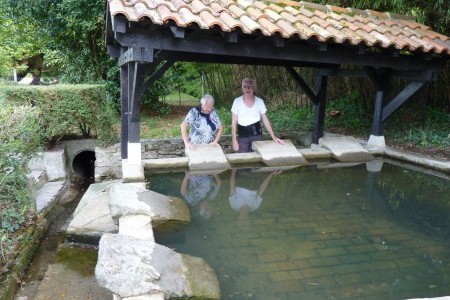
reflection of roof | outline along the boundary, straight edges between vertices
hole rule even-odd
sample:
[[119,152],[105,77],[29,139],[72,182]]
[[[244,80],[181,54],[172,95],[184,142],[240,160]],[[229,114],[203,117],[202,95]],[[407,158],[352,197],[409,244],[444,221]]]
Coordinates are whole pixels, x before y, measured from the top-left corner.
[[344,44],[393,49],[444,55],[450,55],[450,39],[444,35],[434,32],[427,26],[418,23],[411,17],[390,13],[385,13],[369,10],[361,10],[350,8],[344,8],[328,5],[322,5],[301,1],[277,0],[270,2],[239,0],[235,1],[229,0],[108,0],[110,9],[111,15],[124,15],[129,22],[148,22],[158,25],[174,23],[179,27],[191,27],[203,29],[217,29],[224,32],[230,32],[238,30],[248,35],[279,36],[283,38],[328,43]]

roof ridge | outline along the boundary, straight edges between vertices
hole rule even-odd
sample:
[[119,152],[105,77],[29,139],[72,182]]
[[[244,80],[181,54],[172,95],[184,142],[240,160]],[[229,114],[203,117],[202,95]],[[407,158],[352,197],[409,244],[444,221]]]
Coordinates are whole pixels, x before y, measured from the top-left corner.
[[319,10],[325,12],[334,12],[338,14],[344,13],[357,14],[366,17],[375,18],[381,20],[402,20],[416,22],[415,17],[407,15],[389,12],[382,12],[369,9],[362,10],[360,9],[349,7],[346,8],[338,6],[330,5],[325,5],[304,1],[282,0],[246,0],[252,2],[257,2],[255,1],[270,3],[278,4],[295,7],[302,7],[308,9],[314,9]]

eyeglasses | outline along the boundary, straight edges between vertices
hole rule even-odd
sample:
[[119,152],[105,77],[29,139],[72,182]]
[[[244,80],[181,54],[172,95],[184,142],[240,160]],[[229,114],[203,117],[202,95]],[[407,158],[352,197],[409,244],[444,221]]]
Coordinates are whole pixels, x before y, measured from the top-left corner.
[[247,89],[253,88],[253,85],[243,85],[242,88]]

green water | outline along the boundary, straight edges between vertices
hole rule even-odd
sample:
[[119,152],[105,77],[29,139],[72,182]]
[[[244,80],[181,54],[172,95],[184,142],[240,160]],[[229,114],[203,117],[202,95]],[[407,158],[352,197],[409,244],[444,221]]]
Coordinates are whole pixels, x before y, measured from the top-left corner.
[[158,242],[183,253],[204,258],[214,268],[220,284],[223,299],[401,299],[450,295],[450,188],[449,179],[426,174],[384,162],[381,172],[368,172],[365,164],[342,168],[340,164],[310,166],[277,172],[257,168],[224,172],[216,176],[190,177],[183,172],[148,174],[151,190],[186,199],[191,209],[192,223],[184,230],[176,234],[156,237]]

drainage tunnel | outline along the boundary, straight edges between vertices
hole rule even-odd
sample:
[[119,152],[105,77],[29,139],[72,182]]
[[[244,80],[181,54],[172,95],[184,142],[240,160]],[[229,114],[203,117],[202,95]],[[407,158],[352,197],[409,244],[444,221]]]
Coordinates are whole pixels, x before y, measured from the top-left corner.
[[96,159],[94,151],[82,151],[75,156],[72,162],[72,169],[75,174],[75,176],[84,180],[91,183],[94,182],[95,170],[95,161]]

